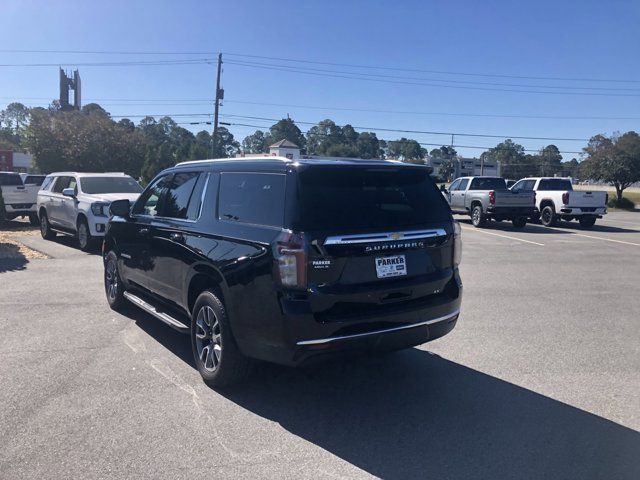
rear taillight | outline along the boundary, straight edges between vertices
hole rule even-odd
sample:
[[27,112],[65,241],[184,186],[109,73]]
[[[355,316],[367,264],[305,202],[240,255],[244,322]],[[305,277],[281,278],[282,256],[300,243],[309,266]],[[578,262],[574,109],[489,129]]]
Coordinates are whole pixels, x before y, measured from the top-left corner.
[[461,229],[460,224],[456,221],[454,221],[454,232],[453,255],[453,266],[456,267],[460,264],[461,260],[462,248],[461,233]]
[[281,285],[287,287],[305,289],[307,284],[306,279],[306,270],[307,258],[304,235],[295,233],[289,231],[285,231],[280,234],[274,243],[273,248],[273,253],[276,265],[276,274]]
[[564,205],[567,205],[569,201],[569,192],[564,192],[562,195],[562,201]]
[[489,203],[493,205],[495,204],[495,193],[494,191],[490,191],[489,194]]

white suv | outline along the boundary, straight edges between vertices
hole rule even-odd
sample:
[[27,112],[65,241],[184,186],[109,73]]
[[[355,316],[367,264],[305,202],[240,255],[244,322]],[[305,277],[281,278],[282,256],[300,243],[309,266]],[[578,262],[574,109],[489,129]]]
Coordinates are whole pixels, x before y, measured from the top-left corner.
[[37,209],[42,237],[48,239],[55,237],[57,233],[76,236],[82,250],[91,250],[96,239],[104,236],[109,216],[109,207],[112,200],[127,199],[134,203],[143,188],[131,177],[123,173],[90,173],[60,172],[48,175],[38,193],[37,200]]

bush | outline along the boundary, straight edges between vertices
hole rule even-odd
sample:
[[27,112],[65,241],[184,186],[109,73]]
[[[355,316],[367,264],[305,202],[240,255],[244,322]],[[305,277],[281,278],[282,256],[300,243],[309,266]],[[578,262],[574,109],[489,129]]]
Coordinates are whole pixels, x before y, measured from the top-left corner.
[[6,219],[6,211],[1,188],[0,189],[0,224],[4,222]]
[[635,204],[630,200],[624,196],[619,202],[615,194],[608,202],[608,207],[613,208],[632,210],[635,208]]

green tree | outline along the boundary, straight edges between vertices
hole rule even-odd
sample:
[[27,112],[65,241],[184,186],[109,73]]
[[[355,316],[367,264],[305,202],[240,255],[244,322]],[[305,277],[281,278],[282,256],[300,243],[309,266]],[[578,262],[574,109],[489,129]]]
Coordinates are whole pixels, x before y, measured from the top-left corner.
[[622,135],[614,135],[610,137],[600,134],[591,138],[584,150],[588,157],[581,163],[581,173],[584,178],[603,181],[615,186],[618,203],[622,200],[624,190],[636,182],[640,181],[640,136],[634,131],[629,131]]
[[292,119],[286,118],[279,121],[270,128],[266,147],[274,143],[284,139],[292,142],[298,146],[301,150],[305,149],[306,140],[304,135]]
[[202,130],[195,135],[195,138],[191,145],[191,150],[189,155],[190,159],[196,160],[212,158],[212,138],[208,131]]
[[214,142],[213,151],[213,158],[222,158],[231,157],[240,151],[240,144],[234,138],[233,134],[225,127],[219,127],[217,133],[218,139]]
[[388,153],[389,157],[401,160],[410,163],[424,163],[425,151],[416,140],[406,138],[402,137],[401,139],[388,142]]
[[11,102],[4,110],[0,111],[0,148],[5,148],[15,150],[21,150],[23,147],[25,129],[28,124],[30,116],[29,109],[21,103],[15,102]]
[[358,136],[356,143],[356,146],[359,158],[368,159],[381,158],[381,147],[380,142],[375,133],[371,132],[361,132]]
[[530,156],[525,156],[525,151],[523,146],[515,143],[510,139],[508,139],[480,155],[482,161],[494,163],[500,162],[502,174],[503,177],[507,178],[518,179],[529,175],[533,175],[538,172],[532,172],[532,169],[536,169],[535,164],[535,159]]
[[540,174],[543,176],[552,176],[558,174],[562,174],[562,157],[556,145],[548,145],[540,150],[536,159],[540,169]]
[[447,182],[451,181],[455,172],[455,167],[452,159],[446,157],[441,163],[438,171],[438,175],[443,181]]
[[242,142],[242,148],[244,152],[256,154],[261,153],[267,153],[269,144],[268,143],[268,138],[270,137],[260,130],[256,130],[253,134],[246,136]]

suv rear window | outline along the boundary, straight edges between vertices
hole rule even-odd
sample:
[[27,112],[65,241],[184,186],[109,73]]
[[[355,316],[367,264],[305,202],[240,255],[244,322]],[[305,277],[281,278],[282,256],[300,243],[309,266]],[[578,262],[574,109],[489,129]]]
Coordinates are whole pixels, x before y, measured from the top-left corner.
[[43,184],[44,180],[46,177],[43,175],[27,175],[24,180],[24,184],[27,185],[36,185],[40,186]]
[[395,230],[400,227],[417,226],[428,223],[446,221],[450,219],[449,208],[426,169],[406,167],[379,167],[324,166],[309,168],[300,172],[298,182],[298,209],[293,228],[297,230],[322,229],[335,230],[344,230],[370,228]]
[[219,219],[245,223],[277,227],[282,227],[284,219],[285,175],[264,173],[221,173],[219,200]]
[[0,186],[22,186],[23,184],[22,180],[19,174],[5,173],[0,173]]
[[502,178],[497,177],[495,178],[474,178],[471,183],[469,190],[506,190],[507,188],[505,180]]
[[571,181],[567,179],[545,179],[541,180],[539,185],[538,190],[543,191],[558,191],[562,190],[567,191],[571,191],[573,190]]
[[84,177],[80,179],[82,192],[89,194],[127,193],[140,193],[143,189],[132,177],[110,177],[102,176],[100,177]]

